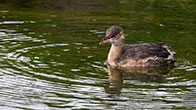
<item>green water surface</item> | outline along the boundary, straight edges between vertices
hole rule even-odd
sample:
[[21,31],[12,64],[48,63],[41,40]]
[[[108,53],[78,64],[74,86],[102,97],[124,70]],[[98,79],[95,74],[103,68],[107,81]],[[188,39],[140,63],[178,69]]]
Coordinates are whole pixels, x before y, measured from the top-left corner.
[[[70,5],[60,5],[68,3],[65,1],[61,3],[52,5],[48,2],[43,5],[48,7],[43,8],[41,2],[24,2],[14,2],[10,0],[10,3],[5,1],[0,2],[0,110],[49,110],[82,109],[105,109],[109,110],[114,109],[124,110],[139,109],[182,109],[186,110],[196,109],[196,15],[196,2],[192,0],[168,0],[164,1],[148,0],[116,0],[108,2],[84,1],[70,3]],[[111,44],[101,45],[98,44],[105,35],[105,30],[110,26],[115,24],[122,27],[126,34],[126,44],[143,43],[148,42],[157,43],[162,41],[167,42],[170,48],[176,52],[175,58],[178,64],[175,68],[162,68],[154,70],[149,69],[133,69],[128,72],[115,70],[107,67],[104,63],[106,59]]]

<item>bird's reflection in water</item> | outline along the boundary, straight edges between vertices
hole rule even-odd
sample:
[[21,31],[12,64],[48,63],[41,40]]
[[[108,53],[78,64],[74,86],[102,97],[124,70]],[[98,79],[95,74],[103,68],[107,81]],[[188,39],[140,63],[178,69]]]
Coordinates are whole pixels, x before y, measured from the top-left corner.
[[109,77],[109,83],[110,81],[109,87],[105,88],[106,93],[108,93],[112,95],[120,95],[123,84],[123,76],[119,69],[115,68],[114,68],[111,66],[107,66]]
[[117,96],[121,94],[121,91],[123,87],[123,79],[130,80],[136,80],[146,82],[164,82],[164,75],[166,75],[171,71],[173,67],[153,67],[143,68],[139,67],[129,68],[123,68],[119,69],[108,65],[107,67],[109,76],[109,86],[105,88],[105,92],[109,94],[112,96],[117,95]]

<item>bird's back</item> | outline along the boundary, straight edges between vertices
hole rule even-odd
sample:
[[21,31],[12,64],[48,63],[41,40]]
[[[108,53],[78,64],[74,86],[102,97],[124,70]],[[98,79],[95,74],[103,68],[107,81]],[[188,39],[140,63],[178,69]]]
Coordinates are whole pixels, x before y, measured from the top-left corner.
[[[167,63],[171,63],[171,61],[174,61],[172,57],[171,59],[172,54],[168,49],[166,44],[164,43],[156,43],[158,44],[152,43],[144,43],[142,44],[134,44],[123,47],[125,48],[122,51],[120,58],[118,60],[119,62],[124,63],[128,63],[127,61],[130,59],[136,61],[145,62],[141,60],[145,60],[148,64],[153,66],[154,65],[160,66],[161,65],[167,65]],[[147,59],[149,60],[146,60]]]

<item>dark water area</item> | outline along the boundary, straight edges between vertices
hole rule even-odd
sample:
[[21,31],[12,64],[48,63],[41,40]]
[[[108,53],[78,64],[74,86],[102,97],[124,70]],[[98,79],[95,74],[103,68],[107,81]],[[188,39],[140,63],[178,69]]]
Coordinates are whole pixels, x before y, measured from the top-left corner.
[[[166,0],[168,1],[135,0],[93,1],[88,0],[70,1],[66,0],[54,1],[50,0],[46,1],[30,0],[29,2],[22,0],[15,1],[13,0],[1,0],[0,3],[0,110],[54,110],[77,109],[104,109],[108,110],[115,109],[119,110],[140,109],[172,109],[189,110],[196,109],[196,44],[196,7],[195,9],[196,2],[191,0]],[[143,43],[148,42],[155,43],[164,41],[168,43],[170,49],[176,52],[175,58],[178,65],[172,68],[167,67],[159,68],[130,68],[126,70],[120,70],[104,65],[111,44],[99,45],[99,43],[105,35],[105,29],[114,24],[119,25],[124,29],[126,36],[126,44]]]

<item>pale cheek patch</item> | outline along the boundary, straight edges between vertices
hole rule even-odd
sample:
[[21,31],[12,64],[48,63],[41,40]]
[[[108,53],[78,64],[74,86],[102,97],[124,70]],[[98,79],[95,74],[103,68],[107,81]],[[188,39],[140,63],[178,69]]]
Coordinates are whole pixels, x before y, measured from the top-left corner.
[[117,40],[110,40],[110,43],[115,45],[120,43],[119,42],[118,40]]

